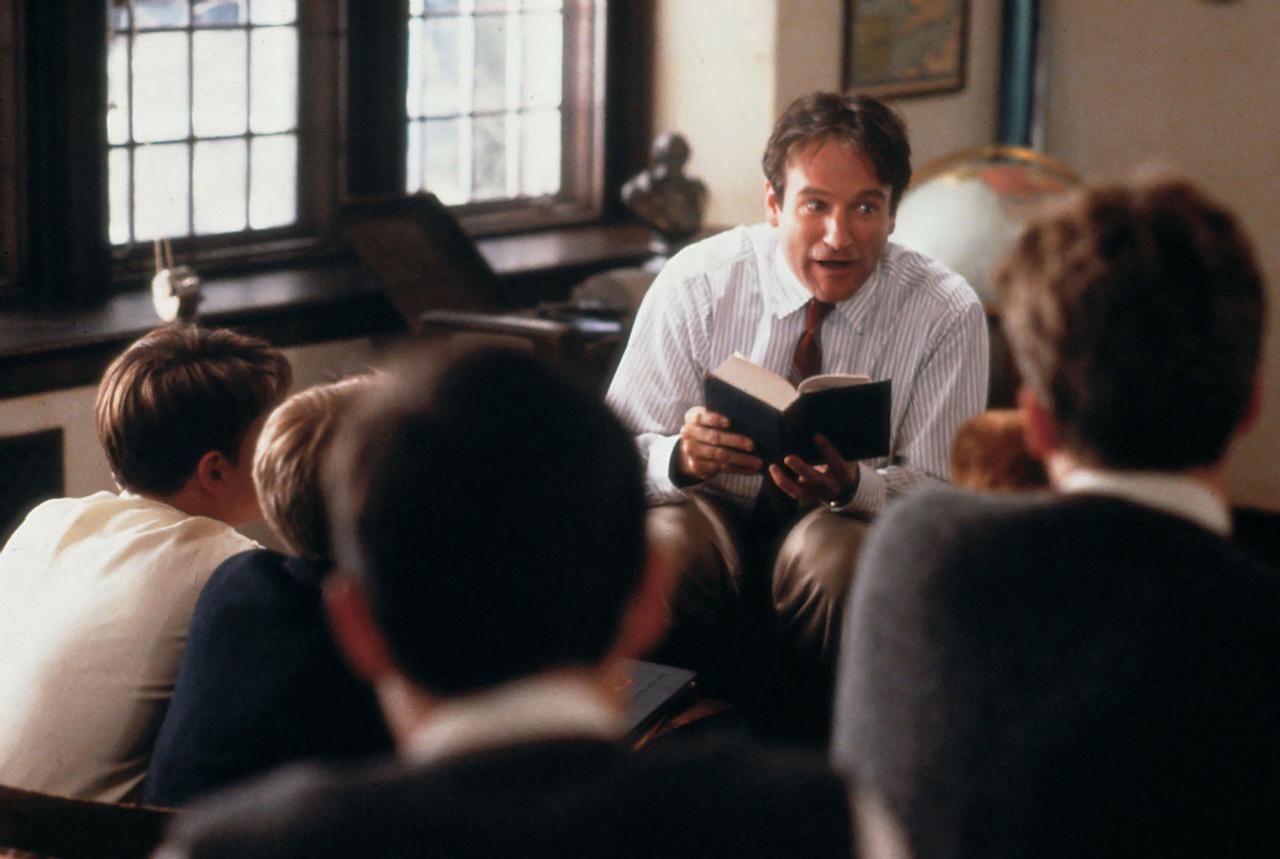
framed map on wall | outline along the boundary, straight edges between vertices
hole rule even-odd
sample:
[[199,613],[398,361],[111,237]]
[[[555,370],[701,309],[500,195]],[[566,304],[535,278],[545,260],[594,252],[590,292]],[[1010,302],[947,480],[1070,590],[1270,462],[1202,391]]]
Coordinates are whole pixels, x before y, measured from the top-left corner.
[[935,93],[959,89],[963,87],[968,0],[847,0],[845,48],[845,90],[882,97]]

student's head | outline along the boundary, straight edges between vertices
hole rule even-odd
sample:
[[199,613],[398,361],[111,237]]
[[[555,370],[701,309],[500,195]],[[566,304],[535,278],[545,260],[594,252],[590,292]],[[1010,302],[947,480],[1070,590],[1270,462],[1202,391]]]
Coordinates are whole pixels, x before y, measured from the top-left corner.
[[349,574],[363,587],[370,616],[397,671],[433,695],[458,695],[560,667],[597,667],[613,654],[629,603],[647,578],[641,465],[631,437],[598,398],[581,390],[526,353],[505,349],[457,350],[435,349],[403,363],[364,397],[338,430],[324,474],[340,586]]
[[339,418],[350,409],[360,393],[374,383],[374,376],[359,376],[306,389],[289,397],[270,414],[261,432],[253,465],[253,479],[265,520],[293,555],[327,566],[331,557],[328,524],[320,483],[321,463],[331,443]]
[[1253,407],[1261,336],[1265,312],[1262,280],[1249,241],[1231,213],[1186,182],[1167,180],[1126,185],[1100,185],[1083,190],[1029,224],[995,278],[1003,304],[1003,323],[1029,397],[1053,420],[1057,447],[1086,464],[1119,469],[1179,470],[1219,464],[1232,437]]
[[1027,490],[1045,487],[1048,483],[1044,464],[1030,453],[1025,443],[1022,416],[1016,409],[986,411],[968,419],[959,426],[953,439],[950,455],[950,478],[952,484],[962,488],[981,491],[1008,491]]
[[911,177],[910,150],[904,126],[898,116],[881,103],[868,97],[819,92],[796,100],[777,121],[763,157],[766,211],[769,223],[778,228],[778,245],[792,272],[819,301],[838,302],[850,298],[875,271],[894,227],[897,204]]
[[209,329],[175,324],[157,328],[134,343],[109,365],[99,386],[95,407],[96,429],[116,481],[122,488],[151,497],[170,497],[184,488],[202,465],[218,479],[228,478],[223,472],[235,471],[234,485],[243,497],[244,519],[253,519],[256,508],[249,472],[256,436],[267,413],[282,399],[292,379],[288,358],[264,341],[223,329]]

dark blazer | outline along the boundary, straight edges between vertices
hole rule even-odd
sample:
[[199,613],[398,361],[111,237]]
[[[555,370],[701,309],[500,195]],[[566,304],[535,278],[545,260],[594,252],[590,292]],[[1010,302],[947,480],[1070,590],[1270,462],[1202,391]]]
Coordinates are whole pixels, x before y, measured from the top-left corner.
[[1280,850],[1276,812],[1280,794],[1280,575],[1187,520],[1112,498],[1081,496],[1004,499],[938,491],[904,500],[878,523],[862,557],[846,624],[833,740],[835,760],[863,785],[881,794],[904,825],[917,857],[1276,855]]
[[848,856],[851,842],[847,795],[842,781],[826,767],[718,742],[657,742],[634,755],[619,745],[599,740],[567,739],[516,745],[447,759],[428,766],[393,763],[340,775],[313,767],[291,771],[190,811],[177,819],[167,856],[218,857],[495,857]]
[[304,561],[267,550],[253,550],[233,556],[218,567],[203,590],[195,608],[186,651],[170,704],[157,739],[142,794],[144,803],[177,806],[217,789],[288,763],[309,759],[346,759],[389,751],[392,745],[372,692],[351,675],[331,639],[319,588],[323,571]]

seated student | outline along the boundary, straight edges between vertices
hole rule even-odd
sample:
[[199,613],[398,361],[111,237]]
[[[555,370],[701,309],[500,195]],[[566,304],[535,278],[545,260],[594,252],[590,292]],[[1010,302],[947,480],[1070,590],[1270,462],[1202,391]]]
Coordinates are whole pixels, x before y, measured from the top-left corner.
[[1043,463],[1030,453],[1025,441],[1023,422],[1018,410],[997,409],[984,412],[967,419],[958,427],[952,443],[950,457],[950,481],[953,486],[978,491],[1015,491],[1045,488],[1048,481]]
[[266,520],[294,557],[259,548],[233,556],[217,568],[197,602],[182,666],[170,705],[156,742],[142,796],[148,804],[177,806],[217,788],[290,762],[313,758],[349,758],[391,750],[391,743],[372,692],[352,675],[332,642],[321,598],[321,583],[331,569],[328,530],[319,483],[319,464],[331,441],[336,422],[371,380],[368,376],[313,387],[290,397],[272,413],[260,435],[253,475]]
[[83,798],[116,801],[134,798],[179,667],[193,606],[206,580],[224,559],[257,545],[233,529],[260,516],[250,472],[254,447],[266,414],[280,401],[292,378],[288,359],[263,341],[227,331],[173,325],[159,328],[134,343],[108,367],[98,390],[95,413],[97,431],[120,491],[47,501],[32,510],[0,554],[0,784]]
[[1046,462],[1055,493],[998,496],[940,490],[903,501],[879,523],[863,557],[845,628],[833,755],[902,822],[916,859],[939,857],[1263,856],[1280,854],[1276,809],[1280,807],[1280,576],[1230,544],[1225,461],[1229,443],[1257,414],[1264,288],[1250,244],[1232,214],[1183,181],[1089,187],[1031,222],[998,274],[1007,334],[1025,385],[1018,398],[1032,451]]
[[673,738],[634,754],[618,741],[624,732],[623,658],[646,651],[664,631],[671,574],[645,547],[642,468],[630,436],[600,401],[573,386],[522,351],[492,350],[418,355],[364,401],[335,437],[324,481],[337,567],[325,595],[338,642],[358,672],[373,685],[401,753],[400,759],[343,771],[302,767],[180,815],[163,856],[293,857],[655,855],[847,855],[851,841],[847,791],[826,767],[764,755],[726,742],[688,748]]

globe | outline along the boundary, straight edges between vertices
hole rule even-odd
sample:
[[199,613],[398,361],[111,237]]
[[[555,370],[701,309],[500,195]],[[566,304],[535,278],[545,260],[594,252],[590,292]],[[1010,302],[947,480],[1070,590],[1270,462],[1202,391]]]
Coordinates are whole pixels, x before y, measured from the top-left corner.
[[1029,216],[1046,201],[1080,183],[1080,178],[1069,168],[1047,156],[1025,148],[1009,146],[993,146],[950,154],[921,166],[899,206],[893,238],[898,243],[923,252],[964,276],[976,291],[987,311],[990,337],[990,372],[988,408],[1010,407],[1014,402],[1019,378],[998,323],[999,307],[990,279],[995,267],[1011,248]]
[[993,146],[946,155],[921,167],[899,206],[893,240],[925,253],[964,276],[978,294],[991,314],[998,310],[990,281],[993,268],[1010,248],[1028,217],[1045,201],[1080,183],[1080,178],[1070,168],[1041,153],[1015,146]]

